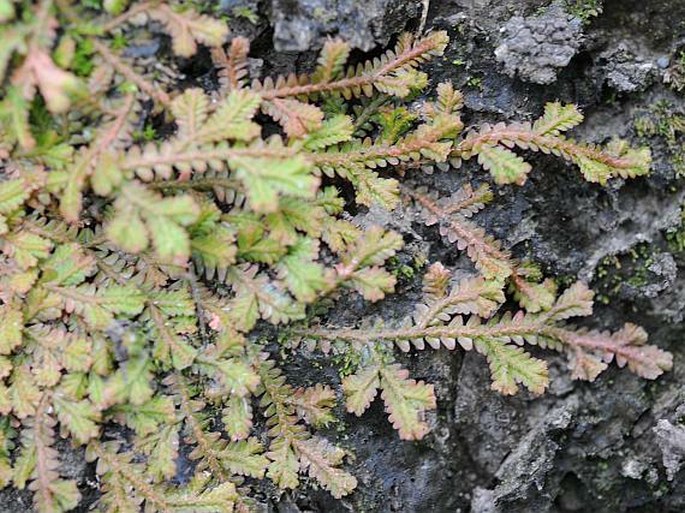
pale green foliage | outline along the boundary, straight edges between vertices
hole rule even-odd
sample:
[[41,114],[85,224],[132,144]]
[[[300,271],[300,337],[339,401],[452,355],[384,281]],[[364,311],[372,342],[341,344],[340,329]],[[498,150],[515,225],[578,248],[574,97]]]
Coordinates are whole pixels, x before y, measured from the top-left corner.
[[[304,479],[339,497],[351,493],[358,481],[346,468],[348,452],[315,432],[338,423],[334,408],[344,393],[347,410],[360,416],[378,395],[401,439],[415,440],[427,435],[436,401],[433,385],[411,379],[391,349],[460,348],[481,352],[491,368],[494,390],[511,395],[522,386],[537,394],[548,386],[547,365],[518,346],[528,343],[567,352],[574,377],[593,380],[612,360],[651,380],[672,366],[670,354],[646,344],[646,332],[630,323],[614,334],[569,328],[566,318],[591,314],[592,293],[580,283],[559,294],[553,281],[515,258],[471,219],[494,198],[490,186],[465,187],[446,198],[399,181],[408,168],[447,169],[475,156],[498,184],[522,184],[533,170],[515,148],[557,154],[579,166],[586,179],[603,183],[616,175],[627,178],[647,173],[650,153],[615,140],[604,149],[573,142],[562,135],[583,120],[576,107],[552,103],[535,123],[486,126],[463,133],[463,96],[448,83],[437,85],[435,100],[419,100],[416,110],[402,103],[429,83],[419,65],[444,52],[448,42],[445,32],[400,37],[396,47],[371,60],[349,66],[350,45],[336,39],[326,42],[312,74],[248,80],[249,41],[237,36],[223,49],[229,31],[224,21],[196,12],[185,3],[104,1],[103,11],[68,0],[0,3],[0,447],[0,484],[31,489],[39,513],[60,513],[80,506],[81,492],[62,467],[56,441],[57,431],[95,463],[99,496],[96,508],[106,512],[246,512],[253,483],[242,478],[267,479],[281,489],[298,487]],[[363,208],[418,208],[418,217],[472,259],[479,274],[454,285],[449,269],[436,262],[424,275],[424,296],[407,319],[348,329],[328,329],[326,311],[350,295],[375,303],[394,291],[398,279],[385,265],[403,249],[403,234],[354,219],[346,202],[354,200]],[[128,37],[149,29],[167,32],[174,55],[191,58],[201,45],[210,47],[220,86],[211,93],[192,86],[181,91],[155,67],[117,53]],[[318,382],[294,389],[275,361],[307,361],[296,347],[300,340],[359,362],[337,388]],[[181,456],[193,460],[189,483],[172,486]],[[507,288],[526,312],[502,313]],[[316,329],[317,315],[324,315],[324,326]],[[164,61],[175,74],[176,61]]]
[[428,432],[429,428],[424,419],[425,410],[435,409],[436,403],[433,385],[427,385],[423,381],[417,382],[412,379],[408,379],[408,371],[397,364],[387,362],[382,356],[374,355],[371,362],[356,373],[345,378],[342,384],[346,397],[347,410],[359,416],[368,408],[377,394],[378,389],[382,390],[381,396],[385,404],[386,411],[389,415],[389,420],[398,431],[400,438],[407,440],[420,439]]

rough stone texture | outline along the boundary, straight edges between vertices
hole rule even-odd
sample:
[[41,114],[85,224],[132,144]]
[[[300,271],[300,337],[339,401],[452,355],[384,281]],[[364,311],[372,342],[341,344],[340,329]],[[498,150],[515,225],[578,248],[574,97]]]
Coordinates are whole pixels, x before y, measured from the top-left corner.
[[539,84],[549,84],[554,82],[558,71],[569,64],[570,60],[577,52],[581,44],[582,36],[582,21],[567,14],[560,3],[549,7],[541,14],[528,17],[514,16],[501,27],[502,34],[501,43],[495,50],[496,59],[503,63],[505,71],[512,76],[516,74],[524,80]]
[[658,421],[656,426],[653,429],[657,437],[657,443],[661,450],[663,455],[663,464],[666,469],[668,480],[673,480],[682,466],[685,455],[685,427],[679,425],[675,426],[667,420],[663,419]]
[[364,50],[370,50],[379,44],[385,45],[392,35],[405,28],[407,23],[421,14],[421,1],[391,0],[272,0],[271,20],[274,31],[274,47],[280,51],[305,51],[319,48],[327,36],[339,36],[347,40],[355,47]]

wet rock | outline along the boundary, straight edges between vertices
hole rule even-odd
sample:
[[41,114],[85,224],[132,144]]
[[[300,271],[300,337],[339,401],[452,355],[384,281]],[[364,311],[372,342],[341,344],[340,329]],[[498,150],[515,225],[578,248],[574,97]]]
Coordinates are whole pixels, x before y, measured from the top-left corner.
[[578,52],[583,38],[581,21],[566,13],[560,4],[553,4],[541,14],[528,17],[514,16],[503,26],[500,45],[495,49],[495,55],[498,61],[504,64],[505,72],[512,76],[516,74],[523,80],[538,84],[550,84],[554,82],[560,69],[568,65],[574,55]]
[[307,51],[319,48],[328,36],[341,36],[354,47],[369,51],[377,45],[385,45],[393,35],[405,29],[408,22],[420,16],[423,8],[421,1],[391,0],[367,0],[363,2],[353,2],[342,0],[273,0],[270,17],[274,30],[274,45],[277,51]]
[[[518,511],[549,511],[546,493],[541,493],[548,484],[550,470],[554,467],[557,454],[564,445],[559,443],[560,434],[570,426],[579,405],[576,397],[571,396],[569,400],[548,412],[541,422],[528,432],[501,464],[494,476],[501,482],[492,491],[480,489],[475,495],[471,505],[472,511],[490,511],[494,513]],[[525,500],[525,507],[511,509],[512,505]]]

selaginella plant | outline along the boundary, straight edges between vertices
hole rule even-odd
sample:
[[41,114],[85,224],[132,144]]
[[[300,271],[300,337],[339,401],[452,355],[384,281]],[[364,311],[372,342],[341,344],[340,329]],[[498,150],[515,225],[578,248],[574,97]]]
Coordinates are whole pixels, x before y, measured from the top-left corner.
[[[437,86],[437,98],[410,109],[404,99],[414,97],[428,84],[418,65],[443,53],[449,38],[441,31],[417,38],[403,34],[393,49],[369,61],[348,65],[349,45],[334,39],[325,44],[313,73],[248,81],[248,40],[230,37],[225,23],[178,3],[113,1],[93,2],[0,0],[0,252],[0,485],[31,490],[38,512],[53,513],[74,509],[82,502],[78,483],[65,474],[57,441],[62,436],[95,464],[101,512],[250,511],[250,488],[262,478],[281,488],[296,488],[305,475],[338,498],[351,492],[358,482],[342,466],[347,452],[316,432],[335,420],[332,409],[340,394],[348,411],[361,416],[378,392],[401,439],[419,439],[429,431],[424,413],[437,405],[432,385],[411,379],[393,357],[393,347],[476,350],[488,360],[494,390],[514,395],[521,385],[537,395],[548,386],[547,365],[524,350],[529,343],[567,353],[574,378],[592,380],[613,361],[650,380],[671,367],[671,355],[646,343],[646,332],[631,323],[613,334],[574,327],[567,320],[592,313],[592,292],[580,282],[561,292],[530,265],[519,262],[471,219],[493,197],[489,186],[465,187],[450,197],[411,186],[411,174],[458,168],[464,160],[476,159],[497,184],[523,184],[532,168],[516,151],[553,153],[578,166],[586,180],[603,183],[615,176],[630,178],[648,173],[650,153],[617,140],[603,148],[577,142],[562,135],[583,120],[575,106],[553,103],[535,123],[486,125],[466,131],[460,117],[463,96],[448,83]],[[317,304],[350,291],[377,302],[393,291],[396,279],[384,266],[402,247],[402,236],[381,226],[359,227],[346,212],[340,189],[352,191],[357,205],[410,210],[473,260],[475,276],[456,284],[442,263],[432,263],[424,277],[424,295],[411,318],[342,328],[329,325]],[[291,347],[301,344],[348,355],[357,367],[342,379],[342,394],[328,384],[293,387],[278,366],[279,343]],[[177,58],[193,57],[201,46],[210,47],[219,87],[213,90],[180,86],[173,60],[151,64],[122,51],[134,36],[164,31]],[[516,314],[504,307],[507,292],[522,307]],[[179,461],[190,471],[190,477],[177,477]]]

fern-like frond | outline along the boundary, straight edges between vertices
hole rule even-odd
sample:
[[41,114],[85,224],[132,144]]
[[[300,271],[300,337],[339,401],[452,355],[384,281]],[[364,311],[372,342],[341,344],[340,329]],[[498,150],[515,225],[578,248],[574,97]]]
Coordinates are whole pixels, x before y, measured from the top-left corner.
[[[281,372],[271,361],[267,360],[260,365],[261,389],[261,400],[260,405],[266,409],[268,433],[272,440],[266,456],[271,460],[266,475],[282,488],[294,488],[299,482],[298,474],[300,470],[306,471],[337,498],[348,494],[358,485],[356,479],[338,467],[342,462],[344,455],[343,451],[322,439],[312,436],[298,420],[296,403],[292,402],[293,390],[286,382]],[[311,415],[311,411],[307,413],[302,409],[303,415]]]
[[197,42],[212,47],[221,46],[228,34],[228,26],[220,20],[196,13],[192,9],[184,12],[175,12],[172,7],[164,3],[156,5],[151,3],[147,13],[153,19],[162,23],[170,34],[174,53],[182,57],[190,57],[197,52]]
[[380,57],[354,66],[350,66],[344,71],[333,73],[337,68],[341,67],[341,61],[347,54],[347,49],[336,43],[326,45],[320,61],[320,67],[312,77],[291,75],[277,80],[267,79],[262,82],[256,81],[252,82],[252,89],[259,91],[265,100],[312,96],[323,94],[341,95],[346,98],[359,97],[363,95],[370,96],[374,90],[402,97],[407,95],[415,84],[422,82],[416,71],[417,66],[435,56],[442,55],[446,47],[448,38],[446,32],[435,32],[415,41],[409,33],[402,35],[395,49],[387,52]]
[[77,506],[81,497],[75,481],[60,478],[58,452],[54,447],[55,441],[54,429],[57,423],[46,410],[48,403],[48,397],[44,396],[40,401],[34,416],[30,421],[26,421],[26,427],[22,434],[22,452],[15,466],[14,484],[22,490],[29,481],[28,489],[34,492],[34,503],[36,510],[40,513],[60,513],[69,511]]
[[248,72],[247,69],[248,63],[247,59],[250,47],[248,38],[242,37],[234,37],[231,41],[228,52],[224,52],[221,48],[217,47],[211,48],[212,61],[217,69],[217,73],[222,91],[226,93],[232,90],[241,89],[246,86]]
[[424,420],[425,411],[436,408],[436,401],[432,384],[428,385],[408,378],[408,372],[397,364],[390,362],[386,356],[377,355],[372,349],[373,356],[370,362],[355,373],[344,378],[342,383],[348,411],[359,416],[368,408],[380,389],[391,424],[399,431],[400,438],[410,440],[423,438],[429,429],[427,424]]

